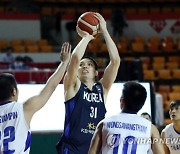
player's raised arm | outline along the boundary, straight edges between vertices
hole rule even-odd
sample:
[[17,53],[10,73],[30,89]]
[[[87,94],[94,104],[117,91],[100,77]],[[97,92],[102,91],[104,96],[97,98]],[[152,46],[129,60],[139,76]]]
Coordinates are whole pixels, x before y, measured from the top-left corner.
[[[72,53],[72,55],[69,66],[65,75],[64,86],[65,96],[65,100],[67,100],[72,97],[76,92],[76,90],[80,83],[79,84],[79,79],[77,78],[78,74],[78,70],[80,63],[81,58],[83,57],[88,44],[94,37],[86,32],[78,28],[80,27],[76,27],[78,33],[80,37],[82,37],[81,41],[80,41],[74,49]],[[67,93],[67,91],[71,91],[71,93]],[[69,95],[66,95],[67,94]]]
[[38,95],[34,96],[27,100],[24,104],[24,110],[25,118],[28,124],[30,124],[31,119],[34,113],[37,111],[45,105],[52,94],[62,79],[64,75],[66,69],[69,62],[70,58],[71,45],[68,43],[64,43],[61,50],[60,57],[61,62],[56,70],[50,77],[47,82],[45,86]]
[[102,33],[104,37],[107,47],[110,59],[109,65],[106,68],[104,72],[104,74],[101,80],[100,81],[102,84],[105,90],[105,92],[106,94],[109,90],[113,82],[115,81],[117,74],[120,63],[120,59],[119,55],[118,50],[108,31],[106,26],[106,22],[102,16],[98,13],[96,13],[96,17],[97,17],[100,23],[100,33]]

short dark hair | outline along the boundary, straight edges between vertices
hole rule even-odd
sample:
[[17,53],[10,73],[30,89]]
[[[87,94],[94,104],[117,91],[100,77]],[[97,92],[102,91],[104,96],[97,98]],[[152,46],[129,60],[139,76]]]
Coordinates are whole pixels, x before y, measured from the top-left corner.
[[144,112],[140,114],[142,115],[140,116],[144,116],[147,115],[151,120],[151,117],[149,113],[145,112]]
[[125,103],[124,110],[128,110],[127,111],[136,113],[141,109],[145,102],[147,95],[146,89],[140,84],[136,82],[132,81],[130,81],[126,82],[123,86],[122,94],[121,98]]
[[88,59],[92,61],[95,67],[95,70],[98,70],[98,66],[96,61],[92,58],[87,56],[85,56],[80,60],[84,59]]
[[175,107],[179,107],[180,105],[180,100],[175,100],[171,102],[170,106],[169,106],[171,110]]
[[8,100],[11,96],[14,88],[17,90],[17,83],[13,75],[9,73],[3,73],[1,74],[0,75],[0,101],[4,101]]

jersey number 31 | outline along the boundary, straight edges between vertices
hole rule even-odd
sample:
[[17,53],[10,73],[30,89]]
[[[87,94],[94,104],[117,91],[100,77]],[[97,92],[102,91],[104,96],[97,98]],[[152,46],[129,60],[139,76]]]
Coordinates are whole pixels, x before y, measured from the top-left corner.
[[97,118],[97,107],[92,107],[91,105],[90,110],[91,108],[90,117],[93,118]]

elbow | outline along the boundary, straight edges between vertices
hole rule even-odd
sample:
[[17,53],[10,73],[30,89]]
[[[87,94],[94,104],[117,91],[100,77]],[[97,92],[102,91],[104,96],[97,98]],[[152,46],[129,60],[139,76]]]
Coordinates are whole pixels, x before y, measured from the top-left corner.
[[113,65],[117,67],[121,66],[120,65],[120,57],[118,56],[115,58],[114,59],[112,62]]
[[120,65],[120,61],[121,61],[119,56],[118,56],[116,61],[118,62],[116,62],[118,66]]

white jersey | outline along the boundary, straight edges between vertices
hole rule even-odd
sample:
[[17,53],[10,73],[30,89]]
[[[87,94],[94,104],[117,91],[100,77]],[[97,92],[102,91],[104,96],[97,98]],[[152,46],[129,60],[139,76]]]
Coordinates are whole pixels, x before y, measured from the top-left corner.
[[29,154],[31,138],[31,133],[29,128],[25,120],[24,115],[23,109],[23,105],[22,103],[12,102],[6,102],[2,104],[0,104],[0,154]]
[[170,151],[170,154],[180,154],[180,133],[176,132],[174,128],[172,123],[170,124],[165,127],[163,131],[164,131],[166,144],[168,147]]
[[113,117],[106,118],[103,120],[102,137],[102,154],[146,154],[149,149],[151,145],[151,122],[135,114],[120,113],[120,114],[112,116]]

